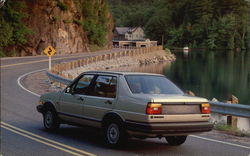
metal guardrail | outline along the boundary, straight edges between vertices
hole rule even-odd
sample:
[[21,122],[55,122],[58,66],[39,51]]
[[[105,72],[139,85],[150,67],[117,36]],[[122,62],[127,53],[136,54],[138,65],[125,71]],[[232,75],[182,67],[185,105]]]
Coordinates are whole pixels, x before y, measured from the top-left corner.
[[228,115],[237,116],[241,117],[250,118],[250,107],[249,105],[237,104],[230,104],[226,103],[218,102],[209,101],[209,102],[211,106],[211,111],[215,113],[223,114]]
[[[226,103],[218,102],[209,101],[209,102],[211,106],[211,110],[213,113],[217,113],[221,114],[237,116],[242,117],[250,118],[250,107],[249,105],[235,104],[230,104]],[[64,78],[60,76],[53,74],[49,72],[47,72],[47,74],[50,79],[66,85],[70,85],[68,84],[72,83],[72,80]]]
[[51,73],[49,72],[47,72],[47,77],[48,75],[49,79],[56,81],[63,84],[68,85],[73,82],[72,80],[65,78],[62,77]]

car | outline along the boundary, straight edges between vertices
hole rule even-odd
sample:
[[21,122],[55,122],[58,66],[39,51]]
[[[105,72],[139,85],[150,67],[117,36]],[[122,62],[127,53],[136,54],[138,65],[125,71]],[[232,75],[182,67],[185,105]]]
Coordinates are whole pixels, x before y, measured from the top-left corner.
[[122,145],[129,137],[146,138],[160,138],[164,137],[169,145],[180,145],[184,143],[188,135],[212,130],[213,125],[210,121],[210,106],[207,99],[184,94],[178,87],[164,76],[159,74],[124,72],[98,71],[89,71],[81,74],[69,85],[62,91],[45,94],[40,97],[39,105],[37,107],[38,112],[42,113],[43,117],[43,123],[46,130],[53,131],[59,128],[60,124],[66,124],[88,126],[102,129],[105,142],[112,147],[117,147]]

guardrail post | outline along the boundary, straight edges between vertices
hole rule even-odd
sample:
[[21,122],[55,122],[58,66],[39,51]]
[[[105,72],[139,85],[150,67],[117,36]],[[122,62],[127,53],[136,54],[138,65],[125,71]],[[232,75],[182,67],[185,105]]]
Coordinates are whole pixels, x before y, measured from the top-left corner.
[[97,59],[95,55],[92,59],[93,59],[93,63],[96,62],[98,61],[96,61]]
[[105,55],[104,53],[101,57],[101,60],[104,61],[105,59]]
[[122,56],[125,57],[126,55],[126,50],[122,51]]
[[128,55],[126,56],[134,56],[134,51],[132,50],[127,51]]
[[77,60],[78,64],[78,67],[81,67],[81,60]]
[[89,63],[89,58],[86,58],[86,65],[90,64]]
[[[231,127],[237,128],[237,117],[229,115],[228,117],[227,115],[227,124],[233,126]],[[233,95],[232,94],[230,98],[228,102],[227,100],[227,103],[234,104],[238,104],[238,98]]]
[[112,53],[111,55],[111,59],[115,59],[115,53]]

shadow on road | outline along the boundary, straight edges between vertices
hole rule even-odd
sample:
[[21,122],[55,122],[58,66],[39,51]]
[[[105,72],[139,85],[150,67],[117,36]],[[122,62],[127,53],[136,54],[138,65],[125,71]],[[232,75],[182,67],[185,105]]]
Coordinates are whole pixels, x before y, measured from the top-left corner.
[[[47,133],[53,137],[58,138],[60,138],[61,141],[66,143],[67,144],[74,143],[72,144],[84,145],[91,146],[104,149],[109,149],[109,147],[104,143],[101,129],[97,129],[89,127],[82,127],[66,126],[62,126],[58,131],[54,132],[45,132]],[[118,149],[115,150],[119,151],[134,152],[144,153],[161,150],[165,149],[175,149],[179,147],[174,147],[167,144],[165,138],[159,139],[142,139],[130,138],[126,144],[122,147]],[[44,128],[43,131],[45,131]]]

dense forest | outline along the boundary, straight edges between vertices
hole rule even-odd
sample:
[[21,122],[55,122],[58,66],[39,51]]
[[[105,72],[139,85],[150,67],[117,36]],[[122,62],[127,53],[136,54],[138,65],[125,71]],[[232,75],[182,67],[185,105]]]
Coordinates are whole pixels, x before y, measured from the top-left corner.
[[247,0],[185,0],[180,1],[172,0],[109,0],[110,6],[112,10],[116,26],[139,26],[143,27],[146,33],[146,36],[152,40],[157,40],[161,43],[163,37],[165,46],[170,47],[180,47],[187,46],[195,48],[224,49],[231,49],[238,48],[245,49],[250,48],[250,19],[249,14],[250,10],[249,3]]

